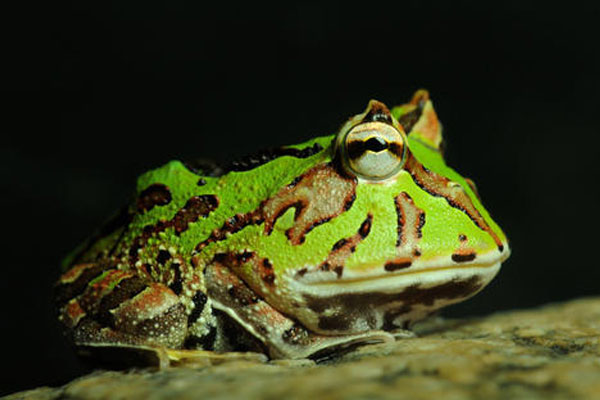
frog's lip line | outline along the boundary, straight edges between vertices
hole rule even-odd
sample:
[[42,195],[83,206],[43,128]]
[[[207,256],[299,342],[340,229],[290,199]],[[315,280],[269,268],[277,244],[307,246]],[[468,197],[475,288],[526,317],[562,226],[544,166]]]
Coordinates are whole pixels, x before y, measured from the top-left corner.
[[350,284],[358,282],[363,282],[392,279],[398,277],[413,275],[418,275],[433,274],[441,271],[473,269],[487,270],[500,265],[500,261],[490,264],[479,264],[457,265],[438,267],[433,267],[412,271],[408,271],[392,273],[388,272],[384,274],[365,276],[358,276],[347,278],[343,278],[335,280],[327,280],[311,282],[304,282],[302,283],[308,286],[333,284],[338,285],[343,285],[346,283]]
[[400,292],[410,286],[416,285],[425,288],[432,287],[447,282],[465,280],[477,276],[482,287],[489,283],[498,272],[502,263],[498,261],[491,264],[473,264],[461,266],[454,266],[436,267],[418,271],[392,274],[351,278],[346,280],[342,279],[336,280],[331,279],[309,282],[302,282],[296,281],[292,283],[300,292],[321,296],[329,296],[352,292],[357,293],[375,292],[390,293]]
[[437,273],[449,271],[464,272],[469,269],[479,270],[478,275],[485,275],[489,269],[499,268],[500,264],[506,260],[510,255],[510,251],[507,247],[499,257],[497,253],[489,253],[479,257],[476,261],[460,264],[450,264],[445,260],[439,259],[428,266],[421,266],[415,265],[399,271],[393,272],[383,272],[383,265],[376,268],[370,268],[370,270],[379,272],[375,274],[369,274],[369,270],[357,272],[347,269],[341,278],[332,278],[331,273],[326,272],[318,277],[311,274],[313,279],[300,279],[295,281],[304,286],[316,286],[333,285],[337,286],[352,285],[356,283],[363,283],[371,281],[386,280],[392,280],[395,278],[424,275],[434,275]]

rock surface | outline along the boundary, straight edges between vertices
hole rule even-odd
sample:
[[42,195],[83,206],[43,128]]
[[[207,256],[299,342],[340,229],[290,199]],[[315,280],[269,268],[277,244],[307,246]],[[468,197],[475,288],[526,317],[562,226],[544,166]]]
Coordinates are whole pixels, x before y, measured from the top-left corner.
[[446,400],[471,398],[504,399],[600,399],[600,298],[589,298],[527,310],[499,313],[483,318],[459,320],[436,320],[415,327],[420,337],[400,340],[392,344],[379,344],[362,347],[337,359],[318,364],[307,362],[289,365],[284,362],[274,363],[231,362],[202,368],[170,368],[159,371],[137,370],[126,372],[105,371],[93,373],[75,380],[60,388],[42,388],[10,395],[7,399],[89,399],[112,398],[132,399],[193,398],[227,399],[246,398],[288,399],[414,399],[437,398]]

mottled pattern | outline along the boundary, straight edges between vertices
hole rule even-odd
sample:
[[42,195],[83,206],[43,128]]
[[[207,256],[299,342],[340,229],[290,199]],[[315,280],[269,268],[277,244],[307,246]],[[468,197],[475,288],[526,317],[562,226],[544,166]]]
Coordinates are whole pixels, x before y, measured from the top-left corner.
[[[219,203],[217,197],[213,195],[203,195],[193,197],[187,201],[183,208],[180,209],[170,221],[159,221],[153,225],[149,225],[144,227],[141,235],[137,236],[129,247],[128,251],[131,264],[134,264],[138,257],[138,251],[144,246],[151,237],[156,237],[160,232],[164,232],[167,229],[172,227],[178,236],[183,232],[188,229],[189,224],[195,222],[201,218],[205,218],[218,207]],[[128,243],[123,243],[124,247]]]

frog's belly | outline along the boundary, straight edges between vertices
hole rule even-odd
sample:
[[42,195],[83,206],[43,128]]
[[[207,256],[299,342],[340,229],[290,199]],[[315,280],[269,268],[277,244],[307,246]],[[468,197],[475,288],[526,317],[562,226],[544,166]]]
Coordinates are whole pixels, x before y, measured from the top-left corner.
[[302,301],[302,307],[296,310],[295,315],[308,329],[323,334],[343,334],[363,332],[367,330],[378,329],[391,330],[404,327],[408,323],[425,317],[441,307],[459,302],[473,296],[492,280],[499,270],[501,264],[499,261],[494,264],[442,267],[410,273],[349,279],[344,280],[304,283],[295,281],[294,290],[298,294],[297,299]]

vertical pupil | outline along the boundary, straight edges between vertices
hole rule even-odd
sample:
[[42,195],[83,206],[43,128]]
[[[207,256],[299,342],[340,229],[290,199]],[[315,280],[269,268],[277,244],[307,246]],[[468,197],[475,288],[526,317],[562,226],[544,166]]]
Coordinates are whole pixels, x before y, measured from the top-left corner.
[[387,142],[383,139],[379,137],[370,137],[365,143],[365,149],[370,151],[379,152],[387,149],[389,147],[388,146]]

